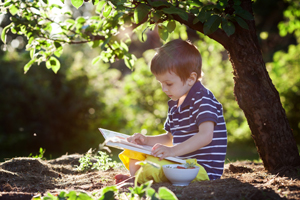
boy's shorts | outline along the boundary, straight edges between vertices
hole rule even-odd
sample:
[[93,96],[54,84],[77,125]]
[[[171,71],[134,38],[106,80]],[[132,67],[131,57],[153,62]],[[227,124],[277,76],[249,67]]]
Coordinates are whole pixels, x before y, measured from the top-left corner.
[[[159,158],[149,155],[134,151],[126,149],[118,155],[123,164],[129,171],[129,159],[133,159],[141,161],[149,161],[153,163],[155,163],[161,166],[160,168],[157,168],[149,164],[145,165],[139,169],[136,173],[137,174],[140,170],[141,172],[138,177],[138,183],[142,184],[152,180],[157,183],[162,182],[168,182],[168,180],[164,174],[162,166],[164,165],[171,164],[178,164],[178,163],[170,161],[164,159],[160,161],[159,162]],[[198,164],[195,164],[200,167],[200,169],[197,175],[197,177],[191,182],[198,181],[209,180],[209,178],[205,169],[200,165],[196,162],[196,159],[188,159],[185,161],[189,162],[193,161]]]

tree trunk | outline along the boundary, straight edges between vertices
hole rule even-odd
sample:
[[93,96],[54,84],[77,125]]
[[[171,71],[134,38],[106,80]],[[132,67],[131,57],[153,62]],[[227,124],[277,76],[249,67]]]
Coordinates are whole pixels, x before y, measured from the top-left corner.
[[[255,28],[254,19],[249,24],[249,30],[244,29],[236,25],[236,32],[231,36],[225,47],[228,51],[229,57],[232,64],[235,84],[234,91],[239,106],[243,110],[247,120],[260,157],[264,164],[265,169],[271,172],[285,166],[295,166],[300,164],[300,159],[296,143],[292,131],[290,127],[284,110],[282,106],[278,92],[272,83],[265,66],[262,56],[257,37]],[[251,1],[245,0],[243,7],[252,13]]]
[[[256,33],[254,20],[248,21],[249,30],[243,29],[236,22],[235,27],[235,33],[228,37],[224,31],[220,29],[209,35],[210,38],[222,44],[227,51],[234,70],[234,80],[235,82],[234,91],[238,104],[243,111],[247,120],[260,157],[262,159],[265,169],[271,172],[279,169],[285,166],[300,166],[300,158],[295,140],[284,110],[282,106],[278,92],[272,83],[267,71],[263,60]],[[187,22],[177,15],[172,16],[177,21],[190,27],[190,28],[203,33],[204,24],[200,22],[194,23],[195,16],[190,13]],[[252,0],[241,0],[241,7],[246,10],[252,13]],[[229,0],[231,7],[234,1]]]

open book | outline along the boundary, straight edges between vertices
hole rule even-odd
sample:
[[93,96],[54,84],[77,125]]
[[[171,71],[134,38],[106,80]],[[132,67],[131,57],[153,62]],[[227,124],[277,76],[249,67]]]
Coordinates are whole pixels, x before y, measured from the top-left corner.
[[[100,131],[105,139],[105,144],[108,146],[120,149],[127,149],[151,155],[151,151],[152,147],[151,146],[134,144],[134,143],[129,142],[125,139],[130,136],[125,134],[124,134],[101,128],[99,128]],[[180,158],[176,157],[166,157],[165,159],[179,163],[186,163],[186,161]]]

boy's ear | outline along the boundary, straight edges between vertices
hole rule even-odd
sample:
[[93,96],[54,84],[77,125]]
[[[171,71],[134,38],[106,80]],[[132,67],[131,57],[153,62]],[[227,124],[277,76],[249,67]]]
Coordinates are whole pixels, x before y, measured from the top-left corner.
[[197,80],[197,73],[196,72],[192,72],[190,75],[190,77],[188,79],[188,84],[192,86]]

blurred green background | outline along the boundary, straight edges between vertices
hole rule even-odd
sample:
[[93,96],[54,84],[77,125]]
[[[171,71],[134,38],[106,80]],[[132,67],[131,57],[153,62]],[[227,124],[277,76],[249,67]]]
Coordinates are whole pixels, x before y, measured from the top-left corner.
[[[29,53],[25,51],[25,38],[11,34],[7,38],[7,45],[0,42],[0,162],[8,158],[38,153],[40,147],[46,150],[44,156],[49,159],[57,157],[67,153],[85,153],[89,148],[97,149],[104,140],[98,129],[99,127],[129,134],[140,132],[150,135],[163,133],[163,125],[166,117],[168,97],[163,93],[158,83],[149,70],[148,65],[155,52],[154,48],[162,46],[156,31],[148,32],[146,41],[142,42],[137,35],[133,40],[129,50],[138,58],[133,71],[127,68],[122,60],[109,64],[100,61],[92,66],[92,59],[100,54],[100,49],[92,49],[86,45],[76,45],[65,48],[61,60],[61,68],[56,75],[43,64],[34,66],[25,75],[23,68],[30,58]],[[279,93],[297,143],[300,144],[300,43],[300,6],[298,1],[268,0],[256,0],[253,5],[258,36],[268,71]],[[228,130],[228,150],[227,161],[231,161],[247,159],[254,160],[259,159],[247,122],[242,111],[238,106],[233,93],[233,82],[232,67],[228,59],[227,53],[222,46],[205,36],[178,24],[176,32],[171,36],[175,38],[190,39],[199,49],[203,58],[203,82],[223,105],[225,118]],[[76,15],[89,15],[91,8],[89,4],[85,4],[78,10],[73,10]],[[8,15],[0,15],[0,31],[10,23]],[[114,150],[113,155],[114,159],[120,151]]]

